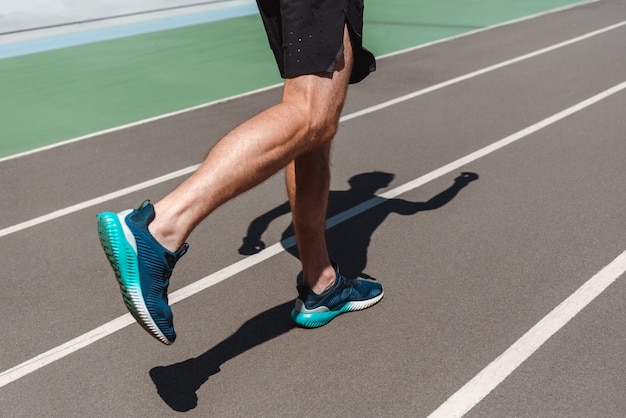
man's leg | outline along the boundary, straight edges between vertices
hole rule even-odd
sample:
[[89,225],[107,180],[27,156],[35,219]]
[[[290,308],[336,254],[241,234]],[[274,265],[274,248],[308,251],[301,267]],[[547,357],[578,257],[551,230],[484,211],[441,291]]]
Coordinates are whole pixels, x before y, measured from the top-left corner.
[[[325,219],[326,221],[330,181],[330,141],[323,144],[299,156],[286,167],[286,184],[292,212],[293,223],[303,270],[303,284],[319,295],[335,282],[335,271],[330,262],[326,242]],[[353,60],[351,43],[347,27],[344,31],[344,46],[343,57],[337,65],[340,72],[335,75],[347,87],[337,92],[332,110],[337,124],[345,101],[348,83],[352,68]]]
[[[161,244],[172,251],[184,243],[195,227],[207,216],[220,205],[264,181],[299,157],[310,152],[317,153],[328,146],[335,134],[346,94],[351,70],[351,54],[349,64],[339,63],[333,74],[306,75],[286,80],[282,102],[240,125],[218,142],[208,155],[199,169],[176,189],[155,205],[156,216],[150,227],[150,231]],[[347,42],[344,54],[351,53],[346,29]]]
[[292,213],[293,222],[303,274],[303,284],[319,294],[333,284],[335,279],[335,270],[332,268],[327,249],[325,223],[327,211],[330,179],[329,161],[330,157],[330,142],[304,154],[289,164],[286,170],[286,182]]
[[[332,74],[311,74],[286,80],[282,102],[242,124],[227,135],[212,149],[199,169],[170,194],[153,206],[146,203],[136,210],[119,213],[104,212],[98,216],[98,229],[102,245],[116,274],[126,306],[140,324],[156,338],[166,344],[171,344],[175,339],[172,313],[167,301],[167,290],[171,273],[176,262],[186,251],[185,241],[196,226],[218,206],[265,180],[297,158],[310,152],[314,155],[320,148],[328,147],[336,131],[350,76],[350,67],[343,58]],[[310,246],[306,244],[312,236],[304,233],[305,253]],[[327,205],[324,198],[317,206]],[[318,280],[309,274],[309,280]]]
[[[286,180],[293,220],[303,272],[303,283],[298,285],[298,297],[290,316],[296,324],[308,328],[323,326],[341,313],[369,308],[383,298],[383,290],[380,284],[360,279],[347,279],[341,275],[337,266],[331,263],[326,245],[325,224],[329,193],[330,175],[330,143],[325,141],[321,145],[296,157],[286,169]],[[346,75],[350,75],[353,63],[352,47],[347,28],[345,28],[343,58],[338,63],[338,67],[348,71],[338,74],[338,79]],[[346,93],[345,89],[337,92],[333,109],[338,124]],[[345,79],[346,87],[349,81]]]

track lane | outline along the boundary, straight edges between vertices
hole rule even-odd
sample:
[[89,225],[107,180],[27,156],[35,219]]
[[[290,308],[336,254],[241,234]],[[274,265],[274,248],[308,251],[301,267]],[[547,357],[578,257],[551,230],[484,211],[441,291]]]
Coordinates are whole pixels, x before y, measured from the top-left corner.
[[[46,394],[48,374],[36,374],[3,389],[3,397],[18,402],[20,390],[42,400],[29,406],[32,412],[46,403],[61,411],[78,413],[105,409],[127,414],[134,401],[147,406],[143,412],[162,413],[164,406],[148,376],[131,372],[200,357],[204,366],[216,366],[227,373],[208,371],[209,382],[198,387],[199,402],[197,413],[245,415],[266,407],[267,411],[298,410],[303,394],[297,374],[302,368],[330,374],[344,361],[357,365],[365,358],[374,361],[384,356],[388,362],[372,366],[371,376],[357,375],[360,390],[372,389],[371,399],[361,406],[363,415],[389,412],[404,413],[434,410],[442,394],[450,393],[501,352],[558,300],[592,275],[597,260],[607,261],[607,255],[624,244],[615,226],[623,225],[623,218],[617,215],[623,187],[610,173],[619,173],[620,165],[610,160],[601,173],[592,163],[606,160],[605,144],[616,158],[624,151],[619,141],[609,141],[612,132],[620,132],[620,123],[612,121],[608,137],[595,125],[596,139],[590,149],[579,125],[569,135],[561,136],[562,128],[573,122],[608,118],[619,108],[624,95],[620,95],[536,137],[533,142],[468,166],[482,178],[441,209],[410,217],[387,217],[364,247],[370,274],[383,278],[395,303],[365,315],[370,323],[387,329],[380,335],[360,327],[361,319],[348,317],[334,328],[314,335],[300,332],[297,337],[284,335],[299,330],[272,328],[267,320],[260,322],[271,330],[267,344],[254,344],[240,354],[222,355],[220,347],[235,348],[228,336],[256,314],[280,308],[293,297],[290,270],[297,271],[297,261],[285,253],[274,263],[260,265],[254,269],[176,306],[180,318],[195,316],[195,321],[179,321],[190,344],[168,353],[146,345],[147,353],[120,356],[115,353],[130,340],[141,341],[141,331],[132,327],[50,368],[50,376],[65,376],[51,393]],[[444,103],[459,97],[458,108],[463,108],[463,98],[484,90],[483,83],[505,87],[505,80],[536,79],[532,64],[448,90],[426,102],[364,118],[365,122],[345,124],[336,151],[334,189],[341,191],[350,175],[370,169],[388,170],[397,175],[394,185],[445,160],[454,154],[495,137],[495,133],[534,118],[542,112],[620,78],[620,54],[612,54],[612,60],[601,60],[602,53],[609,52],[611,43],[605,38],[588,50],[599,55],[587,70],[606,77],[583,77],[588,83],[571,91],[572,82],[586,72],[559,54],[538,67],[544,78],[535,90],[516,95],[513,103],[505,103],[506,89],[495,96],[479,98],[471,112],[458,113],[466,125],[444,126],[451,113]],[[193,264],[176,271],[191,276],[219,264],[211,255],[225,256],[221,261],[233,260],[233,250],[239,243],[252,213],[238,208],[263,202],[256,214],[283,202],[281,179],[273,179],[258,192],[242,198],[197,232],[198,239],[219,230],[224,248],[197,248]],[[392,123],[409,119],[416,113],[431,121],[418,129],[399,126],[385,144],[368,144],[368,153],[351,162],[347,159],[366,135],[381,136]],[[332,231],[337,247],[348,243],[381,211],[375,210]],[[317,339],[341,334],[330,346],[343,355],[318,369],[319,356],[306,350]],[[584,190],[597,201],[605,191],[612,191],[600,212],[602,222],[581,226],[582,214],[599,213],[593,202],[578,202],[566,192]],[[402,199],[425,201],[450,185],[452,175],[405,194]],[[96,388],[116,379],[137,384],[131,397],[125,386],[111,388],[114,405],[96,399]],[[96,260],[97,245],[75,238],[85,265],[77,260],[76,276],[89,269],[87,260]],[[350,395],[355,376],[335,376],[347,389],[339,391],[347,405],[354,406],[355,398]],[[46,249],[43,243],[36,245],[36,232],[16,237],[21,249]],[[285,218],[266,233],[268,242],[275,242],[287,222]],[[535,107],[526,107],[537,91],[549,92],[556,91]],[[61,268],[62,261],[41,265],[41,278]],[[319,390],[318,402],[338,394],[313,382],[312,387]],[[560,63],[571,68],[564,77],[544,72]],[[98,290],[82,289],[94,293],[95,310],[108,308]],[[562,192],[545,201],[531,199],[542,190]],[[250,299],[250,283],[267,288],[256,300]],[[600,244],[579,254],[581,243],[599,237]],[[538,243],[550,251],[541,256],[524,243]],[[550,265],[552,257],[563,255],[570,264]],[[549,175],[558,175],[558,189],[547,187]],[[412,294],[421,304],[414,313],[403,308],[413,303]],[[91,217],[80,213],[78,231],[83,220],[87,231]],[[70,221],[52,224],[53,231],[63,231]],[[231,299],[245,300],[244,307],[223,304]],[[542,306],[524,314],[523,306],[531,302]],[[311,360],[302,362],[296,354],[299,350],[311,355]],[[87,364],[91,373],[73,382],[70,376],[84,373]],[[404,156],[392,151],[390,143],[401,144]],[[154,194],[166,193],[170,183],[154,188]],[[467,299],[451,304],[460,288]],[[554,247],[555,237],[569,238],[561,247]],[[500,109],[483,108],[487,118],[481,116],[482,101]],[[489,236],[492,242],[479,243],[471,238]],[[422,131],[427,142],[411,144]],[[347,353],[343,344],[359,346],[359,350]],[[398,317],[415,319],[415,323],[393,322]],[[267,392],[253,391],[262,382],[269,387]],[[567,178],[574,167],[582,167],[575,178]],[[578,165],[563,159],[563,148]],[[506,281],[497,287],[492,280],[506,276]],[[534,284],[539,300],[528,297]],[[83,318],[77,327],[88,326],[92,319]],[[548,150],[537,162],[537,149]],[[530,269],[523,263],[538,256]],[[79,388],[86,380],[91,386],[86,391]],[[432,113],[422,112],[427,103],[432,106]],[[69,299],[60,305],[74,310]],[[114,287],[104,293],[117,298]],[[578,147],[565,146],[574,137]],[[407,164],[409,155],[415,155],[413,166]],[[252,331],[243,331],[239,336],[252,337]],[[119,204],[135,203],[129,196]],[[602,189],[592,193],[601,178]],[[476,347],[484,347],[480,354],[471,352]],[[493,336],[494,346],[483,346]],[[524,110],[511,114],[509,107]],[[106,274],[106,265],[95,275]],[[471,125],[473,133],[461,133]],[[343,260],[352,257],[344,249]],[[284,353],[280,360],[270,354]],[[581,190],[579,182],[589,176]],[[34,332],[32,338],[40,338],[42,333]],[[76,401],[69,406],[62,399]],[[550,167],[551,158],[559,163]]]

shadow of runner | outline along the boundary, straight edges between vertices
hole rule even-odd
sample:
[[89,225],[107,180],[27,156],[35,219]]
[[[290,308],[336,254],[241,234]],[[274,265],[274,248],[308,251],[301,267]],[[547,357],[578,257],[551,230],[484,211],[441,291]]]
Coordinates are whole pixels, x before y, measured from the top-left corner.
[[[291,300],[263,312],[247,321],[232,335],[200,356],[167,366],[159,366],[150,370],[149,374],[155,385],[159,395],[173,410],[181,412],[189,411],[197,406],[198,400],[196,392],[211,376],[219,372],[222,364],[255,347],[281,335],[294,328],[294,324],[290,321],[290,313],[294,302]],[[390,199],[342,224],[347,230],[336,231],[341,235],[329,242],[339,242],[330,250],[346,261],[347,270],[342,264],[342,270],[347,277],[361,276],[368,277],[363,271],[367,263],[367,251],[372,235],[389,214],[412,215],[419,212],[437,209],[448,203],[467,185],[478,178],[477,174],[464,172],[458,176],[450,187],[425,202],[412,202],[401,199]],[[344,212],[363,202],[375,198],[382,199],[374,195],[376,191],[389,185],[394,178],[394,174],[378,172],[358,174],[349,180],[351,188],[346,191],[331,191],[329,206],[329,216]],[[250,225],[242,246],[238,249],[241,254],[254,254],[266,247],[261,238],[271,221],[290,211],[289,204],[286,202],[254,220]],[[289,226],[283,234],[283,239],[293,236],[293,227]],[[291,247],[286,250],[297,257],[297,248]]]
[[[337,236],[328,240],[329,251],[338,262],[345,277],[371,277],[363,273],[367,263],[367,250],[373,234],[391,213],[406,216],[437,209],[450,202],[466,186],[480,177],[476,173],[462,172],[450,187],[425,202],[413,202],[401,199],[390,199],[340,225],[343,232],[332,231]],[[383,172],[369,172],[353,176],[349,181],[350,189],[343,191],[330,191],[327,219],[347,211],[364,202],[377,198],[376,192],[388,186],[394,178],[394,174]],[[273,220],[290,212],[289,202],[285,202],[252,221],[239,249],[240,254],[251,255],[259,252],[265,248],[265,244],[262,240],[262,235]],[[282,233],[282,241],[294,235],[293,224]],[[288,247],[287,251],[298,259],[298,253],[296,247]]]
[[220,365],[252,348],[262,344],[291,330],[294,326],[290,319],[290,312],[293,307],[293,299],[271,309],[267,310],[247,321],[232,335],[200,356],[183,361],[172,365],[156,367],[150,370],[149,374],[155,385],[158,393],[168,406],[176,411],[183,412],[196,408],[198,400],[196,392],[210,377],[220,371]]

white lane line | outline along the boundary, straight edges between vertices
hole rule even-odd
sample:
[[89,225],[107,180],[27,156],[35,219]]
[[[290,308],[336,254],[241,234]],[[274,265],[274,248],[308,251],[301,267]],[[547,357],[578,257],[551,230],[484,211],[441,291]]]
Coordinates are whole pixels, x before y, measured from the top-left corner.
[[550,338],[563,327],[607,288],[626,272],[626,250],[596,274],[546,316],[490,364],[479,373],[431,414],[428,418],[446,418],[461,417],[468,412],[503,381]]
[[76,212],[130,194],[191,173],[196,170],[199,166],[198,164],[134,185],[96,198],[73,205],[47,214],[13,226],[0,230],[0,237],[24,230],[29,228]]
[[[253,91],[184,109],[160,115],[150,118],[93,133],[20,153],[0,158],[0,163],[9,160],[19,158],[66,145],[80,141],[137,126],[204,108],[227,101],[236,99],[268,90],[281,87],[282,83],[258,89]],[[589,0],[555,9],[489,26],[457,35],[413,47],[399,51],[377,57],[377,59],[383,59],[389,57],[411,52],[420,49],[470,36],[479,33],[529,20],[579,7],[600,1],[601,0]]]
[[[193,15],[215,13],[215,19],[237,14],[236,8],[250,5],[255,6],[254,12],[258,12],[254,0],[216,0],[190,4],[177,4],[173,2],[161,2],[161,4],[151,2],[149,11],[142,7],[138,9],[128,2],[114,6],[106,11],[85,4],[87,10],[79,10],[74,6],[70,15],[58,15],[49,19],[39,19],[43,16],[34,16],[29,12],[22,9],[10,11],[11,21],[0,30],[0,45],[45,38],[50,39],[62,35],[74,34],[96,29],[111,28],[116,26],[158,21],[169,18],[174,18],[183,16],[188,17]],[[52,16],[56,14],[54,10],[48,9],[46,13]],[[167,29],[168,25],[159,29]]]
[[463,75],[418,91],[393,99],[343,117],[342,121],[353,119],[414,98],[472,78],[527,60],[588,39],[622,27],[626,26],[626,20],[622,22],[564,41],[509,60]]
[[[554,45],[490,66],[408,94],[350,114],[342,116],[340,122],[345,122],[392,106],[470,79],[553,51],[610,31],[626,26],[626,21],[618,23]],[[66,215],[136,192],[161,183],[190,173],[196,170],[199,165],[194,165],[160,177],[102,196],[26,221],[0,230],[0,238]],[[135,126],[139,123],[127,126]]]
[[[154,13],[150,16],[136,14],[110,19],[97,19],[85,22],[79,22],[66,25],[62,24],[39,31],[38,29],[0,35],[0,60],[10,58],[110,40],[173,29],[251,15],[258,13],[258,9],[254,1],[245,0],[228,3],[221,2],[198,8],[195,12],[180,9]],[[59,34],[53,36],[54,31]],[[41,32],[40,36],[35,36]]]
[[588,0],[583,2],[568,5],[530,15],[481,28],[442,39],[411,47],[376,57],[377,59],[381,59],[411,52],[446,42],[477,34],[498,28],[515,24],[562,12],[601,1],[602,0]]
[[96,132],[75,138],[52,144],[16,154],[0,158],[0,163],[11,160],[35,154],[52,149],[100,136],[147,124],[186,113],[227,102],[233,100],[244,98],[255,94],[264,92],[282,86],[281,83],[222,99],[217,100],[192,107],[164,114],[119,126]]
[[[498,150],[557,122],[598,102],[626,88],[626,81],[588,99],[472,153],[405,184],[384,193],[331,218],[327,222],[327,228],[331,228],[390,199],[405,193]],[[123,328],[132,323],[131,316],[127,314],[103,325],[66,343],[18,365],[0,374],[0,387],[8,384],[107,336]],[[272,257],[295,245],[295,237],[289,237],[281,243],[277,243],[265,249],[259,253],[248,257],[225,268],[178,290],[170,295],[170,303],[174,304],[231,277]]]
[[87,346],[135,322],[133,317],[128,313],[97,328],[35,357],[20,364],[0,374],[0,388],[37,370]]

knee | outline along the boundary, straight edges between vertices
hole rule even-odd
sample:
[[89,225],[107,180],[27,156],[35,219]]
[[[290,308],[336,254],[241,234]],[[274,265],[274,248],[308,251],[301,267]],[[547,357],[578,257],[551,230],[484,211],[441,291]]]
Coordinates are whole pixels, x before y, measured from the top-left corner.
[[337,88],[330,88],[317,78],[311,79],[304,76],[302,79],[291,79],[286,85],[282,104],[290,105],[293,116],[300,121],[306,140],[313,146],[318,146],[330,142],[337,133],[343,101],[344,95],[337,93]]
[[338,120],[330,118],[323,118],[320,120],[313,120],[311,124],[310,132],[313,138],[313,141],[316,146],[322,145],[331,141],[335,136],[338,130]]
[[321,108],[309,107],[304,113],[306,124],[306,136],[313,147],[314,146],[319,146],[329,142],[334,138],[338,130],[339,121],[339,117],[327,109]]

